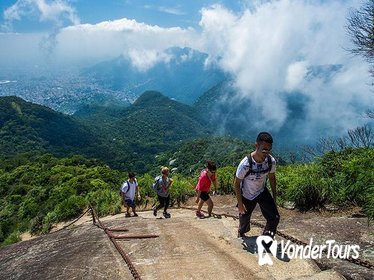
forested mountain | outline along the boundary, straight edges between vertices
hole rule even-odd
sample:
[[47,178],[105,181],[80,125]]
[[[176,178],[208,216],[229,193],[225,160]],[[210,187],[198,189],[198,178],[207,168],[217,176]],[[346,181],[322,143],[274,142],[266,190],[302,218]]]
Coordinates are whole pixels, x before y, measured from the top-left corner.
[[[252,101],[250,97],[242,97],[238,95],[234,86],[230,80],[226,80],[213,87],[197,99],[193,106],[201,117],[207,120],[207,122],[210,126],[214,126],[214,130],[217,135],[237,137],[249,141],[254,142],[255,138],[259,131],[257,127],[251,123],[251,115],[257,120],[259,116],[252,106]],[[279,144],[276,133],[270,131]]]
[[180,141],[208,135],[208,129],[192,107],[172,100],[158,92],[152,91],[148,91],[143,94],[129,107],[116,109],[99,107],[84,108],[75,114],[75,118],[88,127],[104,142],[111,151],[114,151],[114,155],[110,157],[106,157],[103,159],[112,166],[123,169],[131,169],[140,172],[145,172],[158,163],[163,164],[167,164],[158,162],[155,156],[173,149]]
[[112,167],[127,170],[131,169],[141,173],[145,172],[157,163],[156,155],[172,150],[182,141],[208,135],[209,130],[198,116],[193,108],[170,99],[157,92],[145,92],[133,105],[126,107],[106,107],[97,105],[84,107],[74,116],[68,116],[45,107],[27,102],[17,97],[0,97],[0,136],[0,155],[8,157],[23,152],[43,153],[47,152],[60,156],[66,156],[72,154],[79,154],[103,160]]
[[0,97],[0,156],[11,156],[19,153],[31,151],[35,153],[51,152],[57,155],[65,155],[74,153],[87,154],[94,152],[94,148],[99,144],[89,129],[69,116],[54,111],[46,107],[27,102],[20,98],[16,97]]

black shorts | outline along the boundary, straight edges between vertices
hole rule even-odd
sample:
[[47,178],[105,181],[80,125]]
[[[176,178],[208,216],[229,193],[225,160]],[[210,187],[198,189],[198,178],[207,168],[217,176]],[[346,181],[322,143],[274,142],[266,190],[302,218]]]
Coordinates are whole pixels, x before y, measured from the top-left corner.
[[210,197],[208,192],[201,192],[200,194],[200,198],[204,201],[210,200],[209,199]]

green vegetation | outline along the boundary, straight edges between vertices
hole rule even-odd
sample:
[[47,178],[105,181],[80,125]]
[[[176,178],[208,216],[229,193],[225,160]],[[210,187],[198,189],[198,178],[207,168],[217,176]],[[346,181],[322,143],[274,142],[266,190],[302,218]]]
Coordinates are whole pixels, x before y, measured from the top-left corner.
[[[92,203],[100,216],[119,213],[121,209],[121,199],[118,193],[121,182],[127,178],[127,171],[135,171],[139,182],[141,198],[138,204],[150,208],[156,201],[156,195],[151,186],[162,165],[170,166],[174,181],[171,191],[171,205],[179,205],[195,194],[195,186],[206,159],[215,160],[218,166],[219,193],[224,194],[233,194],[232,184],[236,167],[240,160],[253,149],[252,145],[245,141],[229,137],[213,137],[208,135],[209,131],[198,117],[193,108],[168,99],[157,92],[146,92],[130,107],[112,109],[96,106],[84,108],[74,117],[57,113],[45,107],[29,103],[15,97],[0,97],[0,245],[5,246],[19,241],[21,233],[28,231],[32,234],[48,233],[54,224],[78,217]],[[278,162],[277,173],[279,201],[293,201],[299,209],[306,210],[322,207],[327,204],[332,203],[343,207],[353,205],[361,207],[369,219],[374,219],[374,148],[369,144],[362,148],[343,147],[340,151],[326,151],[319,159],[307,164],[285,164],[282,158],[275,156]]]
[[374,160],[374,148],[348,148],[339,152],[331,152],[327,153],[314,163],[306,164],[295,164],[279,167],[277,173],[278,191],[281,199],[295,202],[297,207],[306,210],[313,208],[317,208],[329,203],[333,203],[340,206],[355,205],[362,206],[364,211],[370,219],[374,219]]
[[81,154],[90,158],[96,158],[106,162],[110,167],[118,169],[131,169],[143,173],[147,172],[157,165],[158,161],[155,156],[168,151],[173,151],[177,145],[184,141],[208,135],[209,130],[192,107],[172,100],[164,96],[160,92],[149,91],[140,96],[134,104],[128,107],[111,107],[94,105],[84,107],[73,116],[64,115],[45,107],[27,102],[17,97],[0,97],[0,157],[10,157],[21,153],[30,152],[37,154],[50,153],[57,156],[69,156],[75,154]]
[[77,153],[91,154],[94,149],[90,149],[97,144],[92,134],[85,126],[81,125],[68,116],[54,111],[45,107],[27,102],[17,97],[0,97],[0,156],[10,156],[25,152],[41,153],[50,152],[56,155],[67,155]]
[[[109,169],[105,164],[93,159],[88,159],[78,155],[59,159],[49,154],[31,157],[29,153],[6,160],[0,161],[0,241],[3,246],[19,241],[21,232],[29,231],[33,234],[48,233],[51,229],[53,224],[75,218],[87,208],[89,203],[94,204],[99,215],[118,214],[121,208],[121,199],[118,194],[118,190],[123,180],[127,179],[127,173]],[[279,198],[282,201],[294,201],[299,209],[306,210],[322,206],[328,203],[334,203],[341,206],[357,205],[362,206],[363,210],[370,219],[374,219],[374,170],[373,166],[374,148],[364,148],[354,149],[350,148],[340,152],[331,152],[324,155],[319,161],[309,164],[296,164],[278,167],[277,173]],[[171,191],[171,205],[179,205],[195,194],[195,187],[198,177],[198,171],[192,176],[186,176],[179,173],[171,174],[174,181]],[[138,177],[140,188],[141,199],[137,204],[149,207],[156,202],[156,196],[151,186],[157,173],[151,174],[147,173]],[[233,177],[236,168],[232,166],[218,168],[219,192],[223,194],[233,193],[232,187]]]

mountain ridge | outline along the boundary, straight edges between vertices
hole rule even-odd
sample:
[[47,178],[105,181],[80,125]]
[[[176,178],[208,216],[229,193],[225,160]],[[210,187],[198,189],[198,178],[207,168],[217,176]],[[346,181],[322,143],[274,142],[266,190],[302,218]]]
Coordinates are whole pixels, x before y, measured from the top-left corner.
[[206,91],[223,80],[227,79],[227,74],[214,65],[207,65],[206,61],[209,55],[190,48],[185,48],[173,47],[164,51],[165,60],[159,61],[148,68],[143,70],[136,68],[129,57],[122,56],[87,67],[80,72],[82,76],[89,77],[96,84],[104,88],[123,92],[124,94],[131,93],[131,95],[139,96],[145,91],[150,90],[162,92],[167,96],[175,99],[182,103],[191,104]]
[[146,172],[150,167],[155,165],[155,155],[169,150],[181,141],[198,137],[207,136],[209,130],[195,112],[192,107],[170,99],[158,92],[149,91],[144,93],[134,104],[127,107],[117,107],[114,111],[109,107],[96,105],[85,112],[85,108],[72,116],[57,112],[47,107],[25,101],[18,97],[0,97],[0,136],[0,155],[4,157],[26,152],[41,153],[49,152],[56,155],[63,156],[74,154],[79,154],[100,159],[117,168],[138,170],[138,172]]

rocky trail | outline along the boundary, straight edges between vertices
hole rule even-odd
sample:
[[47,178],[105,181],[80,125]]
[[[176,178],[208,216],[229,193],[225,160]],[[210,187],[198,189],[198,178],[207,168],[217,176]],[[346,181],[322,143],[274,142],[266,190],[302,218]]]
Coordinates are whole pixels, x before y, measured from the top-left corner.
[[[319,264],[309,259],[298,259],[282,260],[272,257],[273,265],[258,265],[258,255],[246,249],[245,242],[236,236],[237,220],[225,217],[200,219],[195,216],[193,211],[185,209],[170,209],[171,219],[154,217],[152,211],[139,211],[139,217],[124,218],[124,213],[99,219],[108,228],[127,228],[128,231],[114,234],[119,235],[158,235],[157,238],[144,239],[116,240],[120,247],[126,253],[142,279],[293,279],[374,279],[374,271],[341,260],[337,261],[319,260]],[[65,229],[6,247],[0,250],[0,279],[134,279],[124,260],[103,230],[93,224],[91,216],[87,214],[75,224]],[[363,248],[360,252],[360,257],[373,261],[371,253],[374,249],[373,227],[368,227],[364,218],[350,218],[338,216],[324,217],[313,214],[302,214],[295,211],[280,209],[282,218],[279,230],[286,232],[306,242],[312,236],[316,242],[333,238],[339,242],[351,243],[358,242]],[[216,205],[214,212],[232,214],[236,213],[232,198],[214,197]],[[261,228],[253,227],[250,233],[251,237],[261,235]],[[264,222],[257,208],[256,209],[252,220]]]

